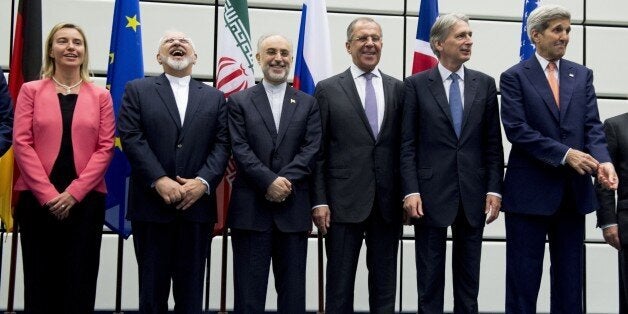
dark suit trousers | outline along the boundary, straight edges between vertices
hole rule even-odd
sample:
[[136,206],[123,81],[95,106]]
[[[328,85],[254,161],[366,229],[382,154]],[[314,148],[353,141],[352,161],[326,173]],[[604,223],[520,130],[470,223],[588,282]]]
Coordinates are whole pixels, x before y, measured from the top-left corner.
[[264,313],[270,265],[272,259],[273,271],[275,278],[275,288],[278,294],[277,307],[277,313],[296,314],[305,312],[305,286],[307,243],[307,232],[285,233],[274,227],[270,230],[261,232],[248,230],[232,229],[232,236],[234,275],[234,313]]
[[582,313],[583,309],[582,305],[583,249],[585,217],[574,209],[573,198],[566,197],[560,209],[554,214],[550,216],[531,215],[506,212],[505,216],[507,248],[506,273],[506,313],[511,314],[519,313],[528,314],[536,313],[537,298],[542,275],[546,235],[549,241],[550,260],[552,265],[550,270],[551,290],[551,314],[571,314]]
[[[478,313],[478,305],[477,300],[479,289],[479,280],[483,227],[475,228],[471,227],[461,207],[452,226],[453,249],[452,254],[452,263],[454,302],[454,313]],[[447,231],[447,227],[430,227],[419,223],[415,224],[415,246],[417,275],[418,313],[443,313]]]
[[368,271],[369,305],[370,309],[369,313],[393,313],[395,302],[398,246],[400,237],[401,225],[393,223],[385,223],[379,211],[374,209],[366,220],[360,223],[336,223],[332,222],[327,234],[325,243],[327,260],[326,277],[326,300],[325,313],[330,314],[340,314],[353,313],[354,293],[356,272],[359,255],[363,240],[365,240],[367,249],[366,257]]
[[168,313],[168,302],[171,280],[173,287],[173,295],[175,302],[175,313],[202,313],[202,298],[205,264],[210,237],[213,224],[192,222],[177,218],[173,221],[168,223],[160,223],[136,221],[132,221],[133,239],[139,274],[139,313],[153,314],[160,313]]
[[81,314],[93,312],[96,292],[96,283],[98,275],[102,234],[102,226],[104,221],[105,197],[103,193],[91,192],[71,209],[68,217],[62,221],[57,220],[46,208],[41,207],[31,192],[22,192],[16,208],[17,219],[20,225],[24,276],[25,313],[47,313]]

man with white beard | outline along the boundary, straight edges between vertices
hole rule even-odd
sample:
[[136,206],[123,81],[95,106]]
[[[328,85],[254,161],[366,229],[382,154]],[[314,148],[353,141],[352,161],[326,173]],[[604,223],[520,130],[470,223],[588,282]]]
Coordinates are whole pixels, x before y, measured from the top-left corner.
[[118,121],[118,130],[122,145],[132,168],[129,189],[129,207],[127,217],[132,223],[134,244],[139,274],[139,313],[167,313],[171,280],[176,313],[201,313],[202,307],[203,275],[210,233],[216,220],[216,203],[214,191],[223,175],[228,160],[229,150],[226,109],[223,93],[191,78],[191,72],[197,58],[192,40],[181,32],[169,31],[161,38],[156,58],[164,70],[163,75],[135,80],[127,84]]

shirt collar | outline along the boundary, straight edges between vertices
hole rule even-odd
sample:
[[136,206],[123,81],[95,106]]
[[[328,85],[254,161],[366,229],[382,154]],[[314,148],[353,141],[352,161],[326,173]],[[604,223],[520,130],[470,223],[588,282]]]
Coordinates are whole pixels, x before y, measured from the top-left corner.
[[165,73],[166,78],[167,78],[171,85],[188,86],[191,79],[191,77],[190,75],[182,77],[176,77]]
[[[366,72],[357,67],[355,64],[351,64],[350,69],[353,79],[355,79],[361,76]],[[374,77],[381,77],[378,67],[377,66],[370,72],[374,74]]]
[[277,93],[285,90],[287,86],[287,82],[284,82],[280,84],[276,85],[273,84],[266,81],[267,80],[262,80],[262,83],[266,92],[275,93]]
[[[441,78],[443,82],[447,80],[453,72],[444,67],[440,62],[439,62],[437,66],[441,76]],[[460,66],[460,68],[455,72],[463,82],[464,80],[464,66]]]
[[[550,61],[539,55],[538,52],[535,52],[535,55],[543,70],[544,71],[545,71]],[[560,59],[559,59],[555,61],[557,71],[559,70],[560,64]]]

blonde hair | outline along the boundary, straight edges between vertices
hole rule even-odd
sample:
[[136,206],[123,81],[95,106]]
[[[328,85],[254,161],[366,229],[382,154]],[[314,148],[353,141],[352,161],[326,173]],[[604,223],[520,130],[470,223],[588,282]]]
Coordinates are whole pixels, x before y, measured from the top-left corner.
[[75,24],[62,22],[64,23],[59,23],[52,27],[47,37],[45,45],[44,62],[42,69],[42,78],[48,78],[53,76],[56,70],[54,58],[51,57],[50,52],[52,48],[54,36],[60,30],[66,28],[77,30],[83,38],[84,53],[83,62],[80,67],[80,76],[83,81],[91,83],[89,67],[89,57],[87,40],[84,32],[81,27]]

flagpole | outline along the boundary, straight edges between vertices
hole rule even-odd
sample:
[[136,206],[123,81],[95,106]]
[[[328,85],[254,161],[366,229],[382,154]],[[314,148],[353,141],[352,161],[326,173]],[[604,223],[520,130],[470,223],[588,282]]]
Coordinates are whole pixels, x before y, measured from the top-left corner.
[[324,306],[324,273],[323,250],[323,236],[319,229],[317,233],[318,253],[318,293],[319,295],[318,310],[317,314],[321,314],[325,313]]
[[117,263],[116,287],[116,293],[115,310],[112,314],[124,314],[121,310],[122,281],[123,259],[123,253],[124,241],[123,237],[119,232],[118,237]]
[[15,288],[16,262],[17,257],[18,235],[19,224],[18,221],[14,221],[12,235],[12,240],[10,265],[9,276],[9,286],[7,304],[7,308],[4,314],[15,314],[14,309],[13,311]]

